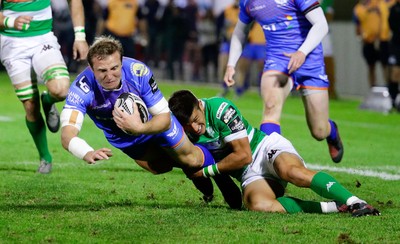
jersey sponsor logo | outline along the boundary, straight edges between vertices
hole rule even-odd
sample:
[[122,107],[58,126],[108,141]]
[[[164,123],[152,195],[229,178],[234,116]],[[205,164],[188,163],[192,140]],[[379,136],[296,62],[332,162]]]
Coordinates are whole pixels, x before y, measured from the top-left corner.
[[149,73],[149,69],[143,64],[139,63],[133,63],[131,66],[131,72],[135,75],[139,77],[141,77],[147,75]]
[[110,107],[112,107],[111,102],[109,101],[107,101],[107,103],[96,106],[93,107],[93,110],[98,110]]
[[223,102],[219,107],[217,111],[216,118],[219,119],[220,119],[223,111],[228,104],[225,102]]
[[230,105],[226,111],[225,109],[225,112],[222,116],[222,121],[226,124],[234,117],[237,115],[236,110],[231,106]]
[[86,76],[82,76],[76,83],[76,86],[86,94],[90,92],[90,88],[87,82],[87,80]]
[[151,88],[151,90],[153,94],[158,91],[158,86],[154,78],[154,76],[152,76],[149,81],[149,84]]
[[245,127],[243,122],[238,115],[237,117],[232,120],[228,125],[232,132],[233,133],[239,132],[240,131],[244,129]]
[[79,105],[80,104],[84,104],[84,101],[79,95],[72,91],[70,91],[67,96],[67,99],[65,99],[69,102],[67,103]]
[[252,12],[260,10],[266,8],[266,5],[263,5],[259,6],[255,6],[249,9],[250,12]]

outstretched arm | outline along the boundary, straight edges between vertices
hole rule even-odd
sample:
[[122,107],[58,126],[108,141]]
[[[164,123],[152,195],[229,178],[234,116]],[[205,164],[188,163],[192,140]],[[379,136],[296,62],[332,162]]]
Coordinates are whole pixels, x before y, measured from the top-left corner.
[[84,140],[78,137],[79,132],[83,121],[83,114],[77,110],[69,109],[64,109],[62,112],[60,117],[62,126],[61,133],[61,142],[64,149],[65,149],[78,158],[82,159],[90,164],[95,164],[97,161],[107,159],[112,156],[111,150],[107,148],[103,148],[95,150]]

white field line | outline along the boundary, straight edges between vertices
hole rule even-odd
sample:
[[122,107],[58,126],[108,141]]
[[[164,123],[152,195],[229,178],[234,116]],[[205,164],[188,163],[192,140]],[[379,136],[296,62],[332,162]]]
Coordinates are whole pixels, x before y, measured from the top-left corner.
[[[396,170],[394,174],[386,172],[380,171],[376,171],[371,169],[365,168],[367,169],[360,169],[341,167],[328,166],[324,165],[312,164],[306,163],[307,167],[311,169],[318,170],[323,170],[335,172],[339,172],[356,175],[374,177],[379,178],[385,180],[400,180],[400,170]],[[395,169],[391,168],[391,172]],[[384,167],[381,168],[384,169]]]
[[[386,166],[379,167],[380,170],[378,171],[371,168],[365,167],[362,169],[351,168],[343,167],[339,167],[323,165],[307,163],[306,164],[309,169],[327,171],[345,173],[355,175],[373,177],[378,178],[389,181],[400,180],[400,167]],[[55,163],[57,168],[81,167],[85,167],[86,165],[75,162],[64,162],[62,163]],[[24,166],[38,165],[38,162],[16,162],[12,163],[0,161],[0,165],[26,165]],[[97,163],[97,165],[108,162],[105,160]],[[390,173],[386,171],[394,172],[395,173]],[[90,166],[96,166],[96,164]]]
[[0,116],[0,122],[10,122],[14,121],[14,118],[7,116]]

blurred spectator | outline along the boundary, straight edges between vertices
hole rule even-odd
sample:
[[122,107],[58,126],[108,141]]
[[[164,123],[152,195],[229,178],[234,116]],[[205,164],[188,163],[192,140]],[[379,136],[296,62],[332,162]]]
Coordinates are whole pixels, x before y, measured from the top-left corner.
[[140,59],[140,58],[135,52],[135,44],[133,39],[135,34],[138,32],[141,34],[146,33],[140,20],[139,4],[137,0],[108,0],[107,7],[104,14],[104,32],[103,34],[112,36],[120,41],[123,47],[124,51],[124,56]]
[[228,6],[224,11],[223,20],[223,30],[221,31],[222,35],[222,41],[220,47],[218,61],[218,82],[222,82],[223,88],[222,93],[218,96],[225,96],[229,93],[229,89],[223,81],[226,66],[228,61],[230,46],[230,42],[233,31],[238,20],[239,10],[239,0],[235,0],[233,4]]
[[200,47],[201,51],[202,68],[203,74],[203,78],[205,82],[209,82],[214,78],[210,78],[216,76],[218,67],[218,40],[216,34],[216,27],[215,18],[213,12],[211,8],[206,8],[204,14],[199,18],[198,25],[198,35],[199,39],[198,43]]
[[390,73],[388,89],[393,102],[393,106],[397,108],[400,112],[400,104],[395,104],[396,97],[399,91],[400,75],[400,0],[397,0],[390,10],[389,19],[389,25],[392,32],[392,37],[390,41],[390,55],[389,59],[390,69]]
[[74,39],[74,29],[70,13],[70,9],[67,0],[52,0],[51,4],[53,16],[53,30],[54,34],[57,38],[61,48],[60,49],[63,56],[65,62],[69,71],[76,74],[78,67],[77,62],[73,59],[72,54]]
[[197,25],[199,14],[199,10],[197,4],[195,0],[188,0],[186,6],[182,10],[184,20],[187,26],[186,28],[187,34],[187,38],[185,44],[183,61],[190,66],[191,75],[190,79],[196,81],[200,81],[200,73],[201,51],[198,42],[198,36]]
[[266,51],[265,47],[266,43],[265,37],[261,26],[258,23],[254,22],[252,26],[248,35],[248,40],[243,49],[242,54],[237,64],[236,81],[235,87],[236,97],[240,97],[251,85],[252,71],[254,71],[253,66],[254,65],[256,72],[257,86],[260,83],[264,65],[264,61],[266,57]]
[[185,41],[187,36],[186,25],[185,20],[182,14],[182,10],[175,5],[173,0],[170,0],[168,4],[165,8],[161,23],[163,23],[162,27],[163,35],[162,34],[163,39],[162,43],[163,45],[163,49],[165,52],[167,68],[167,79],[173,80],[177,78],[175,70],[175,66],[179,66],[177,68],[179,72],[180,78],[184,77],[183,76],[183,70],[182,59]]
[[[336,81],[335,72],[335,68],[333,52],[333,47],[332,42],[331,31],[329,31],[322,41],[323,50],[324,54],[324,58],[326,73],[328,77],[329,83],[329,88],[328,90],[330,99],[337,99],[337,95],[335,85]],[[320,5],[324,12],[324,13],[329,25],[333,20],[334,16],[334,7],[333,9],[334,0],[318,0],[320,1]]]
[[141,13],[144,20],[145,20],[147,33],[148,41],[147,45],[145,49],[145,62],[152,66],[158,67],[158,62],[160,58],[160,50],[161,42],[162,38],[159,38],[161,33],[160,32],[160,23],[163,13],[164,9],[162,5],[156,0],[146,0],[144,4],[141,8]]
[[389,42],[390,33],[388,21],[389,13],[389,3],[384,0],[359,0],[353,10],[355,25],[356,23],[356,34],[361,38],[363,45],[363,55],[368,65],[368,79],[370,87],[376,86],[377,81],[376,74],[376,64],[379,60],[383,70],[384,80],[387,85],[388,81],[388,70]]
[[94,38],[98,35],[102,33],[103,32],[99,32],[99,30],[98,26],[102,23],[103,19],[103,10],[98,0],[83,0],[82,2],[84,7],[85,21],[85,27],[86,39],[89,45],[93,44]]

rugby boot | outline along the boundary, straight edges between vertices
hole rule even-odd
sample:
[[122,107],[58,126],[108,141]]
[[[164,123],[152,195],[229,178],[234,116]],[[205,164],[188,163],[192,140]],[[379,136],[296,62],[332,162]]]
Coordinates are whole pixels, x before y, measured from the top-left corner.
[[342,160],[344,149],[339,133],[338,128],[335,122],[333,122],[334,125],[336,129],[336,139],[334,140],[327,138],[327,142],[329,150],[330,155],[333,162],[338,163]]
[[371,215],[378,216],[382,214],[376,209],[370,205],[363,201],[362,202],[358,202],[348,206],[349,210],[353,217],[369,216]]
[[52,167],[52,163],[47,162],[47,161],[43,159],[40,161],[40,165],[37,171],[38,173],[45,174],[49,174],[51,171]]

